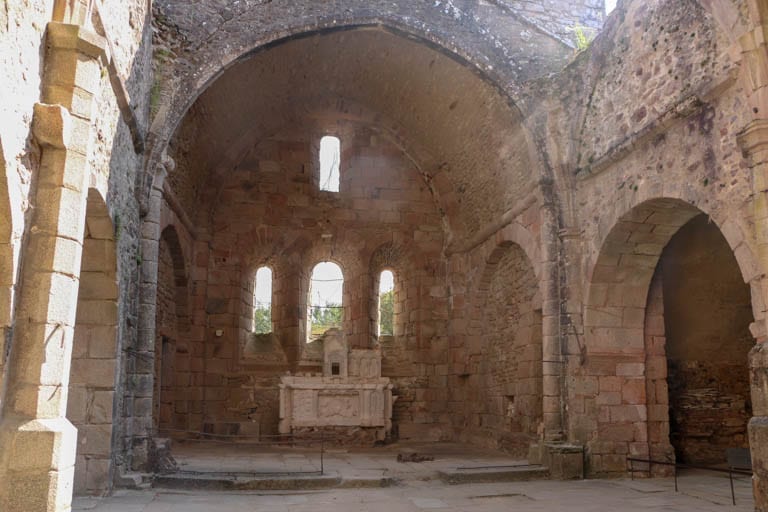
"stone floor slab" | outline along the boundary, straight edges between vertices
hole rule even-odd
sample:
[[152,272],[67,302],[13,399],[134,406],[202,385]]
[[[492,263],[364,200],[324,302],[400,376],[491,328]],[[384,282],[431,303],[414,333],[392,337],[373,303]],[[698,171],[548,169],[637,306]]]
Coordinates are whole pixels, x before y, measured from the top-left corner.
[[735,507],[730,504],[730,489],[727,475],[694,472],[682,474],[679,479],[679,492],[674,492],[674,479],[628,480],[541,481],[473,484],[453,486],[437,481],[407,481],[396,487],[371,489],[339,489],[297,492],[197,492],[153,490],[139,491],[120,491],[109,499],[76,499],[73,510],[93,512],[248,512],[254,511],[277,512],[412,512],[429,511],[516,512],[534,512],[560,510],[583,512],[620,510],[624,512],[657,511],[682,512],[745,512],[753,510],[749,479],[741,478],[734,480],[738,503]]

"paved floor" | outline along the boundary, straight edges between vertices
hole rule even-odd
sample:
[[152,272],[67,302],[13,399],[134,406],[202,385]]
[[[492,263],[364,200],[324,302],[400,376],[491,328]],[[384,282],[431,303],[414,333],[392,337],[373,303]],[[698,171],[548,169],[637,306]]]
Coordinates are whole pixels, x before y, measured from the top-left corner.
[[[739,476],[734,479],[737,505],[732,507],[728,474],[689,471],[681,473],[678,492],[674,492],[674,479],[642,479],[509,482],[505,483],[448,485],[438,479],[438,472],[485,466],[516,465],[526,463],[496,452],[452,443],[424,444],[395,444],[367,450],[329,449],[324,454],[325,471],[348,479],[377,479],[385,477],[399,481],[399,485],[385,488],[337,489],[306,491],[183,491],[156,489],[137,491],[120,490],[107,499],[81,498],[75,500],[73,510],[101,512],[234,512],[256,511],[273,512],[369,512],[432,511],[515,512],[568,510],[572,512],[589,511],[753,511],[751,484],[749,477]],[[300,471],[317,472],[320,466],[319,450],[302,447],[275,447],[190,443],[174,443],[172,451],[181,471],[211,473],[283,474]],[[397,454],[427,454],[435,459],[419,462],[397,462]]]
[[119,491],[107,499],[77,499],[72,510],[100,512],[233,512],[259,511],[264,512],[359,512],[440,511],[507,512],[511,510],[523,512],[568,510],[572,512],[589,511],[734,511],[753,511],[749,480],[741,477],[736,481],[737,507],[731,506],[728,476],[684,475],[680,480],[680,492],[675,494],[672,479],[634,480],[588,480],[564,482],[544,481],[486,484],[471,484],[451,486],[435,481],[409,481],[397,487],[378,489],[341,489],[307,492],[175,492],[158,490],[138,491]]
[[[395,443],[381,447],[365,449],[323,449],[323,468],[326,473],[337,474],[345,479],[376,478],[384,477],[410,480],[436,477],[437,471],[447,471],[462,467],[513,466],[527,464],[527,461],[514,458],[500,452],[456,443]],[[283,474],[307,472],[319,472],[321,468],[320,447],[272,447],[241,445],[237,446],[188,442],[184,443],[175,442],[171,448],[180,471],[203,473]],[[435,460],[416,462],[398,462],[398,454],[411,454],[428,455]]]

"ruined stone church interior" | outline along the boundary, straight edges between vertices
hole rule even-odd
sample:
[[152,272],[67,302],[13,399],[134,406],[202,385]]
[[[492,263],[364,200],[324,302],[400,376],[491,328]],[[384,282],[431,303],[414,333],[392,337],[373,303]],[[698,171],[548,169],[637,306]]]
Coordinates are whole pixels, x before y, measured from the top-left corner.
[[75,496],[109,496],[118,490],[182,482],[200,453],[224,468],[229,453],[254,453],[261,469],[281,474],[285,453],[356,450],[430,460],[447,447],[526,463],[537,479],[665,478],[679,465],[725,468],[745,459],[755,510],[768,511],[768,141],[768,0],[621,0],[607,9],[604,0],[198,0],[5,0],[0,7],[0,61],[4,70],[0,107],[0,511],[68,512]]

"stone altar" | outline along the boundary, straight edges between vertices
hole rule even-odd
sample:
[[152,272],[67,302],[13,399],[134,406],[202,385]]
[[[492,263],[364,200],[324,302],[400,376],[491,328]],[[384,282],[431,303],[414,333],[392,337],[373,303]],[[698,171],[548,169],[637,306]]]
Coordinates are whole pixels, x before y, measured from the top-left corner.
[[393,400],[391,379],[381,377],[381,355],[379,349],[348,349],[344,334],[337,329],[331,329],[324,336],[324,349],[323,373],[315,375],[285,375],[281,378],[280,391],[280,413],[279,432],[285,434],[318,428],[342,428],[370,430],[377,440],[383,440],[390,434]]

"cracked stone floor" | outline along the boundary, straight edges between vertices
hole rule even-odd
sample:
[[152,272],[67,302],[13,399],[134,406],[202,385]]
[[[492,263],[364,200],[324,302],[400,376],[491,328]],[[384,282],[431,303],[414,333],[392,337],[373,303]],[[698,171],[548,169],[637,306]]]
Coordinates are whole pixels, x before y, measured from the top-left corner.
[[686,472],[679,479],[679,492],[674,492],[674,482],[671,478],[565,481],[540,481],[482,484],[448,485],[436,480],[408,480],[395,487],[359,489],[337,489],[310,491],[232,492],[149,490],[120,490],[107,498],[77,498],[73,506],[73,511],[116,512],[243,512],[248,511],[271,512],[346,512],[453,511],[489,512],[504,511],[554,511],[567,509],[571,512],[586,511],[753,511],[750,478],[741,476],[734,478],[737,505],[732,507],[728,476],[714,473]]

